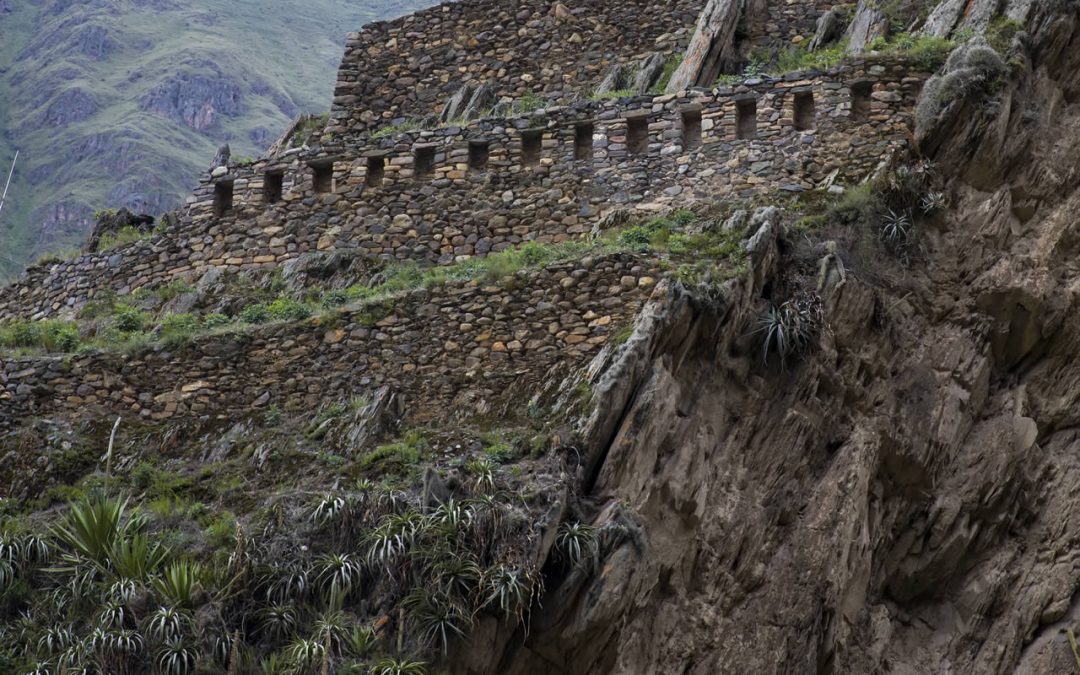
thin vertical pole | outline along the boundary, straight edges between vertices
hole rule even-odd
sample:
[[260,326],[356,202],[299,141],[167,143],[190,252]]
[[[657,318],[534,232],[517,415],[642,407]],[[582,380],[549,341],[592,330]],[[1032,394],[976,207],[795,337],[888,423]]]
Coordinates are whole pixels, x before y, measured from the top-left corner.
[[2,196],[0,196],[0,211],[1,213],[8,192],[13,175],[14,170],[19,154],[17,149],[13,160]]

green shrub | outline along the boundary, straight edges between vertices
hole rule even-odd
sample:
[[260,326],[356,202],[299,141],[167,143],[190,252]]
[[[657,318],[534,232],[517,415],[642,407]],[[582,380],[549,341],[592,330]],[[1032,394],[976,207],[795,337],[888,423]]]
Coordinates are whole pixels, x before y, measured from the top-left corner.
[[990,47],[1000,54],[1004,54],[1008,52],[1012,45],[1014,39],[1023,29],[1023,23],[1003,16],[999,16],[992,20],[984,33],[985,38]]
[[150,318],[146,312],[126,304],[121,303],[114,306],[112,323],[115,328],[125,333],[143,332],[149,324]]
[[284,296],[277,298],[269,303],[259,303],[245,307],[241,312],[240,317],[244,323],[258,324],[265,323],[269,321],[295,321],[305,319],[311,316],[313,312],[309,306],[299,301]]
[[500,441],[492,444],[483,450],[485,455],[492,460],[500,464],[505,464],[511,462],[516,458],[517,454],[514,448],[509,444],[504,441]]
[[174,280],[156,290],[155,294],[163,301],[167,302],[174,299],[178,296],[193,292],[194,288],[189,284],[182,280]]
[[346,290],[334,289],[324,293],[320,301],[323,308],[334,308],[342,306],[348,303],[350,299],[350,295]]
[[216,313],[212,313],[204,316],[202,322],[204,328],[208,329],[212,329],[227,325],[232,323],[232,319],[224,314]]
[[380,446],[371,451],[360,460],[360,466],[365,469],[379,469],[380,473],[402,474],[419,463],[423,454],[429,449],[429,444],[422,431],[413,429],[409,431],[397,442]]
[[273,301],[268,305],[267,310],[272,319],[280,321],[292,321],[305,319],[312,315],[312,309],[305,304],[287,297],[279,297]]
[[174,340],[186,337],[196,332],[199,328],[199,320],[195,315],[188,313],[180,313],[168,315],[161,321],[161,337],[167,341]]
[[838,64],[845,58],[848,45],[848,40],[844,39],[824,49],[812,52],[807,50],[805,44],[792,46],[780,52],[776,58],[775,67],[771,69],[774,74],[781,74],[803,70],[825,70]]
[[81,341],[77,323],[58,320],[31,321],[26,320],[14,320],[0,325],[0,348],[22,348],[41,349],[47,352],[73,352],[79,347]]
[[241,311],[240,316],[241,321],[245,323],[256,324],[260,324],[265,323],[271,319],[270,314],[266,304],[262,303],[257,303],[246,307]]
[[229,545],[233,543],[236,527],[236,519],[233,513],[225,511],[215,515],[206,529],[206,534],[209,544],[214,548],[221,548]]

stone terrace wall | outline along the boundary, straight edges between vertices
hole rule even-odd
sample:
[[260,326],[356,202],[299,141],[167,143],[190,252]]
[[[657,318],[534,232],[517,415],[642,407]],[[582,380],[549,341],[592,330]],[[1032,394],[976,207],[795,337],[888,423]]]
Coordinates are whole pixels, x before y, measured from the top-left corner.
[[750,43],[755,46],[773,46],[781,49],[786,45],[798,44],[813,37],[815,32],[817,19],[839,3],[828,0],[758,0],[766,3],[765,11],[758,14],[749,22]]
[[[466,0],[442,5],[392,21],[373,23],[349,37],[338,77],[328,133],[363,132],[399,117],[422,117],[439,112],[446,100],[464,83],[488,83],[498,95],[517,99],[530,91],[552,101],[567,102],[593,90],[611,64],[627,62],[656,50],[678,56],[706,0],[625,0],[621,2],[590,0]],[[684,32],[681,40],[671,35],[682,28]]]
[[266,326],[248,335],[204,336],[172,353],[159,348],[126,356],[93,352],[64,358],[22,358],[0,361],[0,430],[37,416],[61,414],[76,419],[122,415],[157,420],[195,416],[230,416],[273,405],[285,410],[315,410],[326,403],[369,393],[385,383],[405,395],[409,419],[445,419],[450,409],[482,412],[500,403],[520,409],[530,392],[556,368],[574,367],[589,359],[619,327],[628,324],[655,286],[658,273],[653,261],[628,254],[614,254],[525,272],[493,284],[470,282],[414,292],[398,299],[388,315],[367,310],[343,311],[335,321]]
[[[482,120],[469,126],[400,134],[357,147],[330,147],[268,159],[206,179],[191,199],[185,221],[175,230],[115,251],[84,256],[73,261],[31,269],[17,284],[0,291],[0,318],[53,316],[81,305],[106,290],[122,294],[178,278],[194,278],[210,266],[232,271],[273,268],[308,251],[353,249],[383,260],[424,260],[447,263],[458,256],[482,255],[530,240],[558,241],[588,233],[612,207],[631,203],[685,204],[697,197],[744,196],[779,189],[814,189],[833,177],[852,182],[861,179],[908,138],[911,111],[924,78],[901,63],[859,63],[803,79],[753,80],[733,88],[683,95],[581,104],[547,111],[541,119]],[[637,155],[627,147],[627,120],[635,114],[648,115],[646,144]],[[757,105],[753,139],[737,139],[737,108],[751,99]],[[522,130],[533,126],[543,132],[542,147],[535,166],[525,166]],[[814,100],[813,129],[795,129],[795,97],[810,94]],[[684,149],[684,111],[701,111],[700,147]],[[316,193],[311,162],[334,162],[330,193]],[[413,153],[416,146],[434,147],[432,176],[417,177]],[[214,213],[214,193],[218,183],[232,184],[232,210],[220,218]],[[591,159],[576,159],[575,140],[580,123],[592,124]],[[489,152],[484,170],[469,167],[469,144],[483,139]],[[281,171],[281,201],[266,204],[265,173]],[[369,156],[383,156],[384,174],[379,186],[368,185]],[[867,98],[853,107],[853,86],[867,86]]]

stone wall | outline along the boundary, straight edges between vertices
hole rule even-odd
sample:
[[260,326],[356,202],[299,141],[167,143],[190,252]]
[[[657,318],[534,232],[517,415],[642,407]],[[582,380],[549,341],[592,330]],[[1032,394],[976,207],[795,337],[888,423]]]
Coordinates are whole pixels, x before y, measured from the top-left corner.
[[[778,79],[749,80],[739,86],[675,96],[581,103],[519,118],[481,120],[467,126],[401,133],[356,146],[334,145],[290,152],[246,166],[217,169],[194,193],[179,227],[152,238],[112,251],[31,269],[18,283],[0,291],[0,318],[54,316],[80,306],[105,290],[121,294],[178,278],[193,279],[210,266],[232,271],[275,267],[307,251],[351,249],[380,260],[418,260],[444,264],[462,256],[483,255],[533,239],[549,242],[585,235],[613,208],[636,205],[685,205],[697,197],[746,196],[778,190],[812,189],[834,180],[851,183],[862,179],[887,155],[907,142],[914,103],[924,78],[901,63],[864,62],[821,73],[805,73]],[[417,175],[417,147],[431,152],[431,175]],[[538,154],[531,156],[526,139],[532,131],[540,134]],[[630,120],[640,120],[643,138],[630,138]],[[318,186],[314,166],[327,166],[326,185]],[[281,189],[267,195],[267,176],[278,176]],[[228,210],[214,197],[229,185]],[[373,166],[383,166],[378,182],[368,175]],[[476,148],[487,148],[481,167]]]
[[401,117],[421,118],[439,112],[444,102],[466,83],[491,85],[498,96],[518,99],[530,92],[552,101],[567,102],[583,96],[598,84],[607,68],[658,51],[678,57],[683,43],[674,34],[680,30],[687,39],[705,0],[626,0],[622,2],[600,2],[585,0],[464,0],[442,5],[392,21],[370,24],[348,39],[335,90],[329,133],[362,132]]
[[838,4],[832,0],[766,0],[764,11],[757,13],[749,23],[750,43],[756,47],[767,46],[782,49],[786,46],[799,44],[812,38],[815,32],[817,19]]
[[248,333],[202,336],[172,352],[160,346],[128,355],[95,352],[62,357],[4,359],[0,365],[0,429],[40,415],[63,415],[70,419],[130,417],[158,420],[196,416],[227,417],[277,405],[281,410],[315,410],[326,403],[366,395],[384,384],[405,395],[408,419],[445,420],[449,410],[479,415],[511,402],[519,414],[526,401],[514,398],[522,381],[532,386],[587,360],[622,326],[628,325],[657,282],[659,272],[653,260],[628,254],[612,254],[524,272],[495,282],[464,282],[408,293],[379,308],[344,310],[330,318],[262,327]]

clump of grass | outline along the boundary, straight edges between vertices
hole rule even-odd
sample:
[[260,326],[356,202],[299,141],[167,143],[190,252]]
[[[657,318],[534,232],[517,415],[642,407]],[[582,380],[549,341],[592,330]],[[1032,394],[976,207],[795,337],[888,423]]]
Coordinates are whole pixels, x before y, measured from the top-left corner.
[[150,238],[153,234],[150,232],[143,232],[131,225],[123,227],[114,233],[107,233],[101,237],[98,248],[99,252],[107,251],[113,249],[138,241]]
[[911,33],[902,33],[888,38],[878,37],[868,45],[867,49],[881,54],[902,56],[911,60],[920,68],[927,71],[935,70],[944,64],[949,55],[957,46],[957,42],[949,39]]
[[283,296],[266,303],[255,303],[244,308],[240,314],[240,318],[243,322],[253,324],[260,324],[272,321],[296,321],[308,318],[315,312],[311,306],[303,302]]
[[417,121],[411,120],[405,120],[397,123],[378,128],[370,134],[370,138],[375,139],[385,138],[397,134],[421,129],[422,125]]
[[63,263],[80,257],[82,253],[78,248],[66,248],[43,254],[34,260],[33,266]]
[[382,474],[386,473],[400,475],[419,464],[423,456],[428,452],[430,445],[422,430],[414,429],[406,432],[399,441],[379,446],[362,457],[359,463],[361,468],[368,470],[376,470]]
[[545,100],[534,92],[530,90],[524,94],[514,102],[513,109],[515,115],[526,115],[542,108],[546,105]]
[[675,56],[666,61],[661,75],[656,84],[651,91],[656,94],[661,94],[666,91],[668,85],[672,77],[682,62],[682,57]]
[[589,95],[589,100],[594,101],[615,100],[634,97],[638,94],[633,89],[619,89],[605,92],[594,92]]
[[1000,54],[1006,54],[1012,45],[1014,39],[1023,29],[1023,24],[1019,21],[1010,19],[1005,16],[1000,16],[992,19],[984,33],[984,38],[991,47]]
[[777,54],[775,66],[769,70],[777,75],[802,70],[824,70],[836,66],[845,58],[848,45],[848,40],[844,39],[824,49],[811,52],[803,45],[795,45]]

